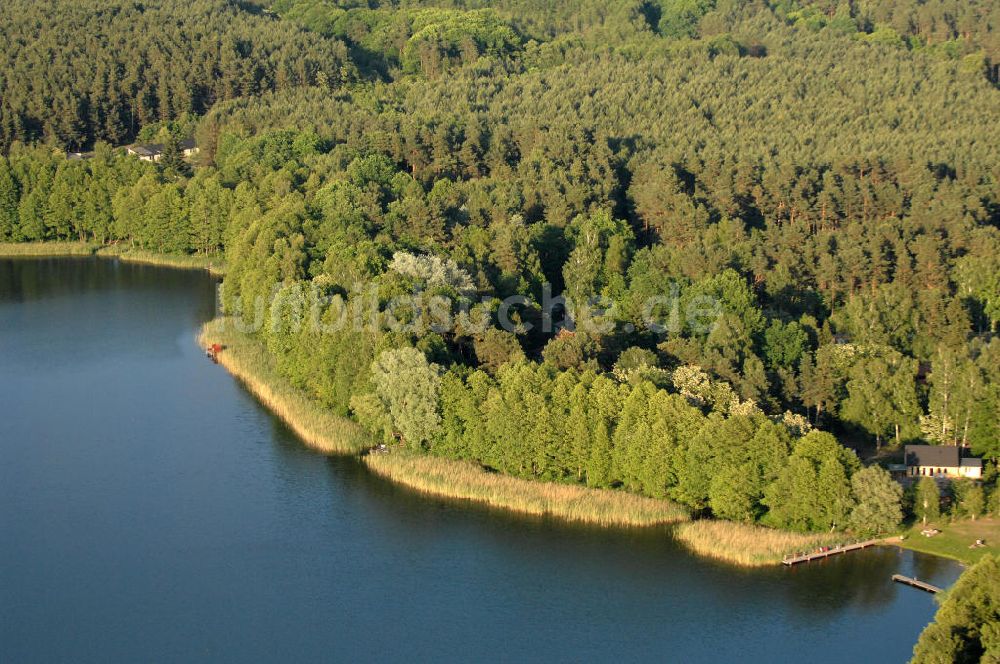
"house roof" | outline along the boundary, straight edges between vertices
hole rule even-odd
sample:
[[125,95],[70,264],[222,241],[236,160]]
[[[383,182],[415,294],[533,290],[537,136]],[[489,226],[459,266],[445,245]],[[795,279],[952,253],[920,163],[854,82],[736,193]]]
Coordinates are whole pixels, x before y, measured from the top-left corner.
[[904,453],[905,462],[907,466],[930,466],[956,468],[960,465],[959,447],[948,445],[906,445]]
[[140,145],[133,145],[128,148],[132,153],[143,156],[154,156],[162,153],[163,149],[163,144],[150,144]]
[[960,462],[962,467],[982,467],[982,459],[978,458],[968,457],[966,458],[962,458]]
[[[165,144],[135,144],[128,147],[128,150],[135,154],[143,156],[154,156],[162,154],[165,148]],[[179,147],[181,151],[192,150],[197,148],[196,142],[194,138],[189,138],[178,143]]]

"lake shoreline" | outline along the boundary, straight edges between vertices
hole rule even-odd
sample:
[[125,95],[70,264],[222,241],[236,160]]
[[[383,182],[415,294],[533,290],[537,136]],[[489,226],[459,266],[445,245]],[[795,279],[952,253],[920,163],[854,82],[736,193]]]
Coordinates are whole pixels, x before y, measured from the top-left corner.
[[96,243],[81,241],[46,241],[42,242],[0,242],[0,258],[36,258],[83,257],[94,256],[102,258],[115,258],[126,262],[178,269],[206,270],[216,278],[225,274],[225,265],[221,255],[213,256],[193,254],[165,254],[136,249],[124,248],[118,245],[101,245]]
[[477,503],[511,512],[536,516],[558,518],[565,521],[615,527],[645,527],[680,523],[690,519],[687,509],[675,503],[608,489],[598,489],[577,485],[524,479],[489,471],[472,462],[445,458],[395,449],[388,452],[369,453],[362,460],[372,473],[426,495]]
[[[332,413],[279,375],[270,355],[259,341],[238,331],[230,318],[216,318],[202,326],[197,339],[203,349],[217,342],[225,348],[216,361],[245,386],[269,411],[291,428],[307,447],[328,455],[361,455],[366,469],[380,477],[425,495],[477,503],[510,512],[613,527],[644,527],[670,524],[674,538],[695,555],[741,567],[763,567],[780,565],[785,555],[845,540],[845,534],[802,534],[712,519],[691,520],[689,512],[681,505],[618,491],[523,479],[491,472],[466,461],[396,450],[386,454],[366,454],[377,442],[353,420]],[[216,258],[191,255],[167,255],[71,241],[30,243],[0,243],[0,257],[54,257],[95,256],[176,269],[207,270],[215,277],[224,274],[224,264]],[[909,545],[897,538],[887,538],[886,544],[968,563],[960,557]]]
[[280,376],[263,344],[237,329],[232,319],[221,317],[206,323],[197,337],[199,345],[206,349],[216,342],[224,348],[217,356],[218,363],[238,379],[274,414],[293,430],[307,446],[325,454],[363,455],[362,462],[374,474],[424,494],[479,503],[507,511],[560,518],[569,521],[618,526],[652,526],[688,520],[687,510],[674,503],[617,491],[521,479],[489,472],[465,461],[422,455],[395,449],[387,453],[364,454],[378,443],[354,421],[331,413]]
[[780,565],[786,555],[798,552],[805,553],[822,546],[832,546],[854,540],[844,533],[800,533],[773,529],[758,525],[711,519],[701,519],[676,526],[674,532],[676,539],[690,551],[700,556],[744,568],[769,567]]
[[[845,533],[798,533],[714,519],[692,519],[687,509],[678,504],[619,491],[524,479],[492,472],[468,461],[421,454],[395,447],[383,452],[373,451],[378,442],[354,420],[334,414],[287,381],[278,371],[262,342],[238,330],[233,319],[221,317],[205,323],[198,335],[198,344],[206,349],[216,342],[223,347],[216,360],[298,436],[305,446],[327,455],[358,456],[368,471],[386,480],[428,496],[473,503],[513,513],[608,527],[648,527],[669,524],[673,538],[692,554],[741,568],[778,567],[785,556],[851,540]],[[885,543],[906,548],[897,538],[889,538]]]
[[223,349],[217,356],[216,361],[236,378],[265,406],[300,438],[306,446],[325,454],[354,455],[368,450],[375,444],[366,431],[350,419],[338,416],[326,409],[318,402],[309,398],[279,374],[270,355],[261,343],[238,330],[233,319],[223,317],[214,319],[204,325],[198,334],[198,343],[203,348],[208,348],[213,344],[219,344]]
[[[890,543],[901,548],[928,555],[932,555],[955,561],[967,567],[974,565],[986,555],[995,555],[997,551],[997,544],[1000,540],[1000,515],[982,515],[973,519],[966,517],[958,519],[942,519],[931,522],[925,526],[919,522],[913,524],[899,537],[892,538]],[[920,532],[926,528],[933,528],[940,531],[932,537],[925,537]],[[985,545],[980,547],[975,545],[976,540],[982,540]]]
[[[604,658],[622,657],[618,641],[646,644],[633,654],[640,659],[671,651],[696,659],[717,659],[723,647],[688,629],[663,632],[663,624],[713,624],[742,638],[723,658],[738,659],[746,648],[773,654],[779,646],[792,660],[801,648],[788,640],[816,644],[818,623],[839,625],[820,649],[835,652],[846,632],[866,628],[865,637],[882,642],[887,629],[899,635],[882,661],[901,661],[932,616],[931,596],[894,585],[888,578],[898,572],[948,588],[959,571],[951,564],[882,548],[797,567],[741,568],[688,551],[671,534],[680,524],[647,527],[610,527],[497,509],[478,502],[432,497],[368,472],[362,456],[328,456],[310,449],[221,366],[212,363],[195,343],[200,326],[212,319],[217,295],[207,274],[173,272],[88,258],[0,261],[6,268],[4,320],[10,370],[2,378],[13,405],[6,481],[33,511],[16,520],[4,553],[15,563],[3,587],[23,606],[37,598],[39,580],[50,579],[61,624],[101,633],[126,624],[139,657],[149,649],[145,623],[129,608],[152,595],[193,634],[201,634],[205,615],[190,612],[191,596],[205,597],[209,611],[226,619],[245,605],[253,618],[224,634],[243,644],[248,630],[267,635],[274,617],[255,608],[266,604],[289,614],[301,629],[288,638],[314,645],[320,657],[336,650],[340,634],[318,643],[304,614],[362,635],[374,619],[355,610],[375,600],[372,616],[444,616],[443,624],[463,620],[450,640],[488,624],[498,627],[488,638],[503,642],[511,626],[493,620],[501,613],[523,621],[516,628],[547,644],[554,610],[561,622],[568,606],[579,619],[551,657],[592,639],[608,644]],[[117,572],[137,582],[121,587],[129,596],[96,624],[72,618],[92,597],[77,592],[80,583],[98,588]],[[23,659],[53,640],[49,612],[18,612],[16,627],[24,630]],[[52,406],[34,395],[66,395],[79,400],[62,406],[65,417],[51,417]],[[401,610],[392,589],[402,587],[421,605]],[[51,660],[79,651],[76,636],[53,652]],[[167,630],[156,642],[174,653],[176,630]],[[156,572],[168,558],[176,572],[165,585]],[[417,633],[408,628],[390,636],[404,645]],[[458,654],[486,651],[478,640]],[[215,648],[219,641],[210,635],[198,648]],[[264,332],[258,338],[263,349],[274,348]],[[871,652],[855,644],[855,659]],[[108,413],[122,414],[108,430]],[[393,445],[389,458],[407,453]],[[330,602],[331,587],[344,602]],[[286,366],[276,353],[274,367]]]
[[178,269],[204,270],[216,278],[225,275],[225,263],[220,254],[215,256],[195,254],[164,254],[135,249],[123,249],[115,246],[97,248],[94,255],[104,258],[116,258],[126,262]]
[[92,256],[100,246],[92,243],[77,241],[50,241],[46,242],[0,242],[0,258],[30,258]]

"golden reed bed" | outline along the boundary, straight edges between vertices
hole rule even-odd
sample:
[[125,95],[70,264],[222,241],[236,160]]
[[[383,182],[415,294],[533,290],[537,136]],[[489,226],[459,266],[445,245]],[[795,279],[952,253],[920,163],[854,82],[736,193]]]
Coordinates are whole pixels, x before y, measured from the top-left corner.
[[219,363],[242,382],[265,406],[281,419],[310,447],[327,454],[356,454],[369,448],[374,444],[369,434],[356,422],[334,414],[293,386],[277,372],[270,356],[260,342],[236,330],[229,319],[219,318],[205,324],[199,336],[199,342],[205,348],[217,342],[225,348],[218,356]]
[[675,530],[675,537],[691,550],[700,555],[742,566],[751,567],[780,564],[785,555],[814,550],[818,547],[847,541],[848,536],[841,533],[802,534],[740,523],[705,519],[679,525]]
[[376,474],[428,494],[471,501],[526,514],[557,517],[571,521],[620,526],[646,526],[679,522],[689,518],[687,510],[669,501],[647,498],[619,491],[594,489],[580,486],[520,479],[486,471],[474,463],[394,450],[388,453],[373,453],[364,457],[364,462]]

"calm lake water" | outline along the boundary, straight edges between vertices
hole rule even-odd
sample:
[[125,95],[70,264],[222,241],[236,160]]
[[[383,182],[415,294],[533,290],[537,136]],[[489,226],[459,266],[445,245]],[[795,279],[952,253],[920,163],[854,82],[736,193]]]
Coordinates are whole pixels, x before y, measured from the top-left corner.
[[522,661],[645,660],[684,662],[901,662],[907,660],[919,633],[936,610],[932,596],[889,581],[896,571],[948,586],[961,570],[947,561],[889,549],[870,550],[795,568],[748,572],[694,558],[671,542],[668,530],[611,531],[526,519],[419,496],[368,475],[353,459],[331,459],[308,451],[221,368],[208,361],[195,344],[196,329],[214,312],[214,285],[206,275],[92,259],[0,260],[0,660],[7,662],[335,661],[374,660]]

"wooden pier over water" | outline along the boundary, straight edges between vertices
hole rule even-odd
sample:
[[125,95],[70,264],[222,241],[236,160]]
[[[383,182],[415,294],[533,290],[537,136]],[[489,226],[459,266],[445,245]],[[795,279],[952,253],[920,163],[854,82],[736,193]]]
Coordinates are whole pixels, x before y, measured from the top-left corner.
[[893,581],[901,583],[932,593],[937,593],[942,591],[942,589],[931,584],[921,581],[917,579],[898,574],[893,574],[892,579]]
[[881,541],[873,539],[857,543],[834,547],[824,547],[825,550],[820,550],[801,555],[788,557],[784,558],[782,562],[788,566],[808,562],[819,559],[856,550],[863,549],[877,544]]

